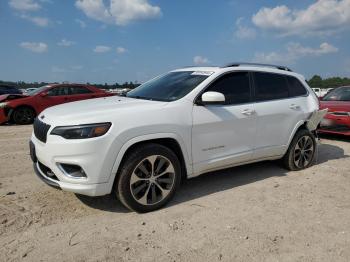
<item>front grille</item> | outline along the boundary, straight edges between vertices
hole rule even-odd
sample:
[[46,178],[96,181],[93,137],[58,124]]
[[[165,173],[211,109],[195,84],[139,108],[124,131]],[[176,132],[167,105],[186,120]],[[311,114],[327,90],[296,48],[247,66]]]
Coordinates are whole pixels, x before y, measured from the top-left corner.
[[34,133],[36,137],[36,138],[45,143],[46,143],[47,137],[47,133],[51,126],[41,121],[37,118],[34,121]]

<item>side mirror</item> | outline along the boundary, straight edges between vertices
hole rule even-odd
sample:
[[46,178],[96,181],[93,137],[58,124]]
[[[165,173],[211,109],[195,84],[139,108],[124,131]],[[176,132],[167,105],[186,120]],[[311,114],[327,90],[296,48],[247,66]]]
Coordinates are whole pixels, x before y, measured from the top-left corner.
[[41,98],[42,97],[44,97],[48,96],[48,93],[47,92],[44,92],[40,93]]
[[201,104],[204,105],[223,105],[225,102],[225,96],[221,93],[219,92],[210,91],[203,93],[201,97]]

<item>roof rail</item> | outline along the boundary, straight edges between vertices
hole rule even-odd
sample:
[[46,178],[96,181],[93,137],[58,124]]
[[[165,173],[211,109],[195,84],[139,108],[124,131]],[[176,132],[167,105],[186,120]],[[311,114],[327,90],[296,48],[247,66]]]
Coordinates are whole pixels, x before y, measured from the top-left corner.
[[224,66],[222,67],[237,67],[246,65],[251,66],[255,66],[268,67],[275,68],[281,70],[288,71],[292,72],[293,71],[289,68],[285,66],[282,66],[270,64],[256,63],[241,62],[237,62],[235,63],[231,63]]

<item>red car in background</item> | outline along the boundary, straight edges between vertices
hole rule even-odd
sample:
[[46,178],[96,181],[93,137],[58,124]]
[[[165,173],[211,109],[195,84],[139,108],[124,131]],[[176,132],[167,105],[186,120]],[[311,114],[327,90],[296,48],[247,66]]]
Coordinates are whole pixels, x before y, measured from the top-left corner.
[[338,134],[350,136],[350,86],[345,86],[334,89],[324,96],[320,102],[320,108],[323,109],[328,108],[328,113],[321,122],[320,126],[318,131],[321,133],[325,133]]
[[52,84],[38,88],[26,95],[10,94],[4,95],[0,95],[0,124],[9,121],[11,121],[17,124],[29,124],[33,122],[35,117],[46,108],[64,103],[88,99],[102,97],[111,96],[112,94],[98,88],[89,85],[73,84]]

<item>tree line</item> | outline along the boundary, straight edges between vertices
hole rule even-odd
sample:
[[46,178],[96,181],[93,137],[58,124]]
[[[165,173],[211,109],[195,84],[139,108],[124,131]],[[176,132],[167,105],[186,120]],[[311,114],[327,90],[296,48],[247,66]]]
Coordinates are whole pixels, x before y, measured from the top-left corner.
[[[308,84],[313,88],[324,88],[322,89],[330,88],[334,88],[336,87],[350,85],[350,78],[344,77],[343,78],[339,77],[333,77],[322,79],[322,77],[318,75],[314,75],[311,79],[307,80]],[[5,84],[9,85],[14,86],[20,89],[35,88],[49,84],[45,82],[37,82],[29,83],[22,81],[15,82],[7,81],[1,81],[0,79],[0,84]],[[86,84],[95,86],[102,89],[111,89],[124,88],[133,89],[141,84],[130,82],[126,82],[122,84],[117,83],[113,84],[94,84],[86,83]]]
[[343,77],[345,78],[337,77],[333,77],[322,79],[321,76],[317,75],[314,75],[311,79],[307,81],[311,88],[320,88],[324,89],[331,88],[335,88],[341,86],[350,86],[350,78]]
[[[0,84],[3,84],[13,86],[19,89],[36,88],[46,85],[51,84],[60,84],[57,82],[53,83],[41,82],[35,82],[29,83],[22,81],[15,82],[9,81],[1,81],[0,79]],[[115,89],[119,88],[124,89],[124,88],[133,89],[138,86],[140,85],[140,84],[132,82],[126,82],[122,84],[117,83],[113,84],[106,84],[108,83],[102,84],[95,84],[87,83],[85,84],[90,85],[103,89]]]

